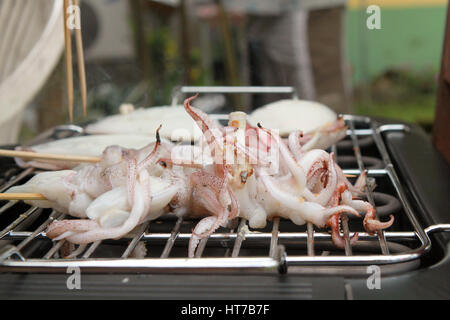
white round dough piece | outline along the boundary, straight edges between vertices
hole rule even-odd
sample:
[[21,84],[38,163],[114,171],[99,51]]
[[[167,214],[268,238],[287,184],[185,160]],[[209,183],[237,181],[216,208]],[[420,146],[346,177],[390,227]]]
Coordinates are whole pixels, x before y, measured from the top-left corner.
[[304,100],[289,100],[287,99],[274,102],[257,109],[252,113],[250,115],[248,121],[255,127],[259,122],[263,127],[278,130],[280,135],[286,135],[293,131],[300,130],[304,133],[308,133],[336,120],[338,115],[328,107],[317,102]]
[[90,125],[86,129],[87,132],[93,134],[110,134],[114,133],[154,135],[158,127],[162,125],[160,132],[161,136],[169,140],[196,141],[201,138],[202,134],[200,129],[186,111],[183,106],[162,106],[142,109],[144,108],[137,109],[127,114],[121,114],[110,116]]

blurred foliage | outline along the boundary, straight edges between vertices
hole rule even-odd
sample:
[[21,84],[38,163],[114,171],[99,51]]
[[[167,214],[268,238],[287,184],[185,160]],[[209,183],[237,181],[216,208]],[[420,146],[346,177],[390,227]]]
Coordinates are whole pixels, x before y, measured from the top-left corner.
[[[106,114],[112,114],[117,113],[118,109],[120,105],[128,100],[127,98],[133,90],[134,86],[120,86],[110,82],[111,83],[105,83],[97,87],[92,88],[89,93],[88,97],[89,101],[90,110],[100,110]],[[91,112],[87,115],[92,116],[96,116]]]
[[[173,89],[183,83],[183,79],[185,71],[179,46],[177,41],[169,27],[165,26],[161,26],[147,32],[146,39],[150,53],[151,75],[149,75],[151,89],[153,100],[153,105],[162,105],[170,103]],[[190,70],[188,70],[190,82],[189,85],[204,85],[207,70],[202,69],[201,64],[201,51],[193,45],[189,53],[189,60]]]
[[437,81],[435,72],[431,69],[427,69],[419,71],[411,71],[408,69],[390,69],[373,80],[371,87],[371,93],[372,97],[375,101],[384,102],[396,100],[399,101],[414,101],[418,97],[435,94],[437,89]]
[[161,105],[169,103],[172,90],[172,88],[180,83],[183,76],[183,71],[182,62],[178,50],[178,46],[168,27],[160,27],[147,32],[146,38],[147,44],[150,49],[150,66],[151,74],[147,75],[153,84],[152,93],[153,101],[155,105]]
[[[84,122],[104,116],[118,113],[120,105],[124,103],[131,103],[138,107],[143,107],[163,105],[167,105],[171,103],[172,93],[173,89],[183,83],[184,69],[178,43],[171,31],[169,27],[164,26],[150,29],[146,35],[145,40],[149,48],[149,55],[148,59],[150,64],[149,74],[143,74],[143,70],[135,66],[134,67],[128,66],[131,72],[137,72],[142,80],[137,80],[122,70],[118,71],[107,70],[115,75],[107,79],[103,79],[101,84],[90,86],[88,94],[88,120],[76,115],[75,118],[76,122]],[[193,46],[190,52],[190,78],[192,82],[188,85],[206,85],[207,70],[203,70],[201,66],[201,51],[197,48]],[[109,69],[105,65],[102,69]],[[120,83],[116,80],[120,76]]]
[[413,71],[403,68],[389,70],[374,79],[367,88],[361,87],[355,89],[355,113],[378,117],[383,117],[417,123],[428,129],[430,129],[434,119],[434,114],[437,86],[437,75],[432,69],[426,69],[419,71]]

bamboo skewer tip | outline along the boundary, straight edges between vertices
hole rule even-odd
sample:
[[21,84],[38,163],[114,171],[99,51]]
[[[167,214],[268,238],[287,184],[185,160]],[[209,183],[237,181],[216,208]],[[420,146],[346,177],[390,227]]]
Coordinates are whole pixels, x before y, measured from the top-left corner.
[[47,200],[47,198],[43,195],[39,193],[0,193],[0,200]]
[[[71,29],[67,24],[69,17],[68,9],[70,4],[69,0],[64,0],[63,11],[63,22],[65,45],[65,54],[66,74],[67,96],[68,100],[69,116],[70,123],[73,123],[74,118],[73,114],[74,110],[74,95],[73,72],[72,67],[73,63],[71,37]],[[81,27],[81,22],[77,16],[79,25],[75,28],[75,41],[78,60],[79,85],[80,85],[81,96],[83,112],[83,116],[87,117],[87,90],[85,66],[83,45]],[[72,3],[79,8],[79,4],[78,0],[73,0]]]
[[95,163],[101,161],[101,157],[90,156],[72,155],[55,154],[47,153],[42,153],[30,151],[26,151],[10,150],[0,149],[0,156],[13,157],[29,159],[36,159],[57,161],[80,162]]

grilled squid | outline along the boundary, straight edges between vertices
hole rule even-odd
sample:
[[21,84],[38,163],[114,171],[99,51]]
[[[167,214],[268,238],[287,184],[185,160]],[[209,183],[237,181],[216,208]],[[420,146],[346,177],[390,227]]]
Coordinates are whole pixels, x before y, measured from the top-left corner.
[[[238,216],[248,219],[250,227],[257,228],[264,227],[267,220],[276,216],[287,218],[299,225],[310,222],[319,227],[330,227],[334,244],[343,249],[345,241],[339,230],[339,219],[342,214],[348,214],[358,217],[363,206],[367,215],[363,225],[369,233],[388,227],[393,223],[393,217],[388,223],[382,223],[376,220],[369,203],[361,200],[348,200],[347,194],[342,194],[349,189],[356,194],[361,194],[366,173],[364,172],[354,186],[348,181],[334,160],[334,156],[321,149],[308,150],[307,142],[295,138],[296,133],[291,134],[287,146],[280,136],[271,130],[266,129],[259,124],[257,128],[249,126],[242,115],[230,114],[229,126],[213,131],[206,115],[191,107],[190,103],[195,96],[185,100],[185,107],[202,130],[209,149],[213,151],[212,157],[222,188],[228,182],[231,189],[224,193],[229,199],[236,198],[239,205]],[[190,247],[190,256],[202,235],[207,236],[230,216],[219,200],[224,189],[213,188],[203,181],[203,193],[199,194],[200,187],[195,188],[194,200],[206,197],[216,203],[214,215],[203,220],[194,231]],[[326,141],[334,143],[341,138],[345,125],[340,117],[336,123],[315,134],[308,139],[315,139],[314,145],[327,146]],[[258,146],[250,145],[247,141],[251,134],[258,141]],[[278,170],[272,171],[265,165],[273,159]],[[269,160],[268,155],[270,150],[275,150],[276,157]],[[233,162],[227,162],[227,154],[234,155]],[[350,240],[352,245],[358,237],[356,232]],[[244,140],[239,140],[239,134],[244,135]],[[211,215],[211,207],[207,210]],[[199,234],[200,229],[203,233]]]
[[[103,152],[101,161],[95,164],[83,165],[67,170],[39,173],[24,185],[11,188],[8,192],[31,192],[43,194],[48,200],[26,201],[40,207],[49,207],[81,219],[55,221],[48,227],[47,234],[51,239],[65,239],[73,243],[84,244],[99,240],[120,238],[131,232],[137,225],[157,218],[170,211],[178,215],[189,215],[202,218],[193,229],[188,249],[189,258],[196,256],[198,243],[236,217],[247,219],[251,228],[263,228],[270,219],[283,216],[299,226],[309,222],[320,228],[330,228],[333,243],[340,248],[344,248],[345,240],[340,231],[340,219],[344,214],[356,217],[364,215],[363,226],[369,234],[390,227],[394,221],[392,216],[388,222],[381,222],[376,219],[375,210],[369,202],[362,200],[367,172],[363,172],[353,185],[334,160],[334,154],[322,150],[344,137],[346,129],[343,119],[339,118],[323,126],[318,130],[304,134],[299,131],[293,131],[285,141],[276,131],[268,129],[261,124],[254,126],[247,123],[246,114],[241,112],[230,113],[228,126],[221,126],[202,111],[191,106],[194,96],[185,100],[184,109],[201,130],[202,136],[196,145],[175,145],[161,142],[158,129],[155,141],[140,149],[129,149],[117,146],[108,146]],[[350,244],[356,243],[358,236],[356,232],[350,240]]]
[[57,171],[40,173],[24,185],[11,188],[8,192],[37,192],[43,194],[48,200],[30,201],[28,203],[42,207],[50,207],[82,219],[55,221],[48,227],[47,234],[52,239],[66,239],[72,243],[83,244],[105,239],[122,237],[131,231],[140,223],[157,218],[166,211],[167,206],[179,190],[180,186],[173,184],[170,180],[152,176],[158,174],[158,166],[157,162],[160,157],[160,151],[164,151],[167,146],[161,148],[161,141],[157,132],[156,141],[139,150],[127,149],[117,146],[110,146],[105,149],[100,162],[92,165],[82,165],[72,170]]

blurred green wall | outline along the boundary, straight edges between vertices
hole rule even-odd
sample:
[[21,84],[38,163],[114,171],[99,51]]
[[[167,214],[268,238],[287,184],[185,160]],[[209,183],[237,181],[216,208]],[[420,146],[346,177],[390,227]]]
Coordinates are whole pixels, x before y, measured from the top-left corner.
[[346,29],[347,53],[350,64],[354,84],[358,84],[365,79],[369,80],[390,68],[406,68],[414,71],[430,69],[437,72],[439,68],[446,16],[446,6],[417,7],[381,7],[381,30],[369,30],[366,26],[366,20],[369,15],[363,10],[353,7],[348,8],[346,19]]

